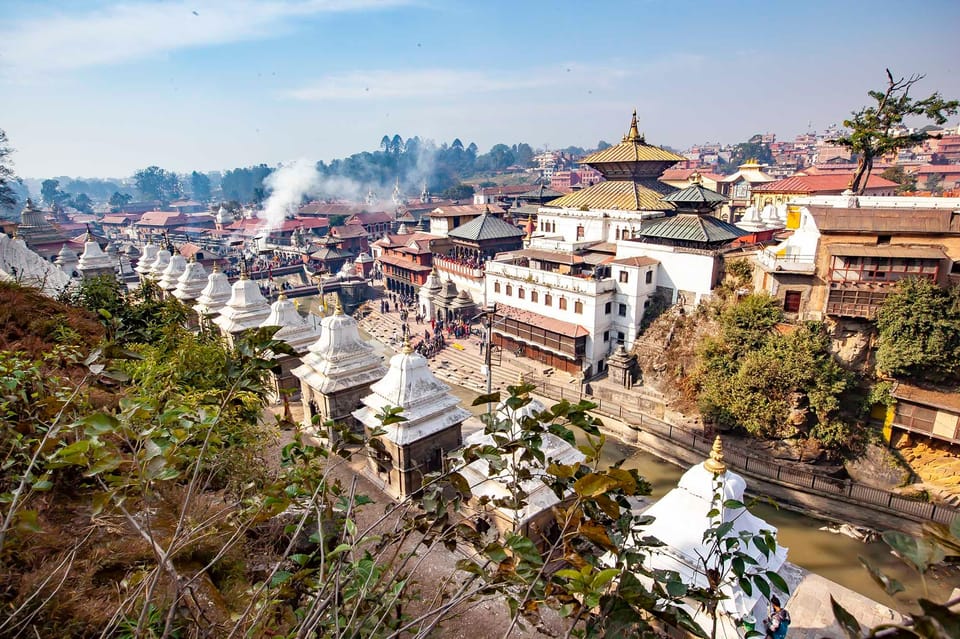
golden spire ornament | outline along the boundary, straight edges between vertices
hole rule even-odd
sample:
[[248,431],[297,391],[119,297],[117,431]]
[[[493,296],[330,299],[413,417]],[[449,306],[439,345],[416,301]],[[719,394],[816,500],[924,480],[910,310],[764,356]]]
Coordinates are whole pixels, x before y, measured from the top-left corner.
[[709,458],[704,463],[704,468],[715,475],[726,473],[727,467],[724,462],[721,439],[718,434],[714,441]]

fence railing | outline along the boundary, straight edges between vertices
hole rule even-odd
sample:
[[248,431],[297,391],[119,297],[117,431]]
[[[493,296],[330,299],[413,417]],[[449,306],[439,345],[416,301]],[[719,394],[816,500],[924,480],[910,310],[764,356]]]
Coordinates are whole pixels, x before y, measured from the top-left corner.
[[[949,524],[960,515],[960,510],[945,505],[914,499],[892,492],[868,486],[846,479],[837,479],[772,463],[770,459],[751,456],[734,447],[724,445],[724,460],[729,466],[747,473],[774,481],[802,492],[817,492],[843,499],[863,506],[883,509],[916,521],[932,521],[943,524]],[[638,398],[636,407],[625,406],[620,402],[584,394],[579,387],[568,387],[543,381],[538,384],[542,394],[552,399],[574,401],[586,399],[597,405],[596,412],[619,419],[630,425],[657,435],[689,450],[708,456],[713,444],[713,438],[651,417],[642,412]]]

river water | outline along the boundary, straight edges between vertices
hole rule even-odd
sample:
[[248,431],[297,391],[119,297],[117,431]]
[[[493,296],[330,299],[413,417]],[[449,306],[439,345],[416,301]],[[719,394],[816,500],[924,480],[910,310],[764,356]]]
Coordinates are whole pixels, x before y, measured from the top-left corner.
[[[905,612],[915,608],[915,600],[920,596],[939,602],[947,601],[952,589],[960,586],[955,578],[940,578],[928,575],[926,583],[929,595],[924,595],[923,585],[917,573],[890,553],[889,547],[882,541],[865,543],[842,534],[819,530],[829,522],[784,509],[779,509],[764,503],[751,506],[750,511],[778,528],[778,543],[788,548],[788,560],[806,569],[892,608]],[[636,468],[652,487],[652,498],[657,499],[675,487],[684,471],[671,463],[610,437],[605,448],[601,461],[610,465],[624,458],[624,468]],[[885,574],[898,580],[905,586],[906,592],[891,598],[871,578],[867,571],[858,560],[862,556]],[[461,399],[462,405],[476,415],[486,411],[486,406],[470,406],[479,393],[467,388],[452,385],[452,392]],[[361,335],[376,346],[388,361],[392,350],[361,330]]]

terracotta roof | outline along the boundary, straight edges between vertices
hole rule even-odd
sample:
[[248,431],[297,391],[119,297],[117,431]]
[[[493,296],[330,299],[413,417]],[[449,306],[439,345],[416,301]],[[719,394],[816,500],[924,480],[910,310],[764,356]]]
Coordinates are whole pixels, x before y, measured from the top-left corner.
[[400,267],[415,272],[429,272],[432,270],[432,266],[421,265],[411,260],[404,259],[398,256],[388,255],[386,254],[379,257],[380,262]]
[[429,213],[429,217],[447,217],[467,215],[480,215],[489,209],[490,213],[505,213],[504,209],[497,205],[479,204],[463,204],[459,205],[454,205],[437,207]]
[[[793,193],[812,194],[826,192],[840,192],[847,189],[853,177],[853,173],[848,174],[823,174],[803,176],[794,176],[778,180],[753,187],[753,192],[774,193]],[[877,175],[871,175],[867,183],[867,188],[896,188],[898,184]]]
[[887,233],[903,232],[920,233],[949,234],[953,235],[960,234],[960,224],[949,209],[901,209],[891,208],[887,209],[857,208],[851,209],[812,205],[808,207],[820,232]]
[[349,224],[347,225],[330,227],[330,234],[343,239],[359,237],[366,237],[367,234],[365,229],[360,224]]
[[[580,337],[589,335],[589,331],[582,326],[530,311],[522,310],[509,306],[497,304],[497,314],[501,316],[506,317],[553,332],[570,337]],[[493,329],[496,333],[496,324]]]
[[928,175],[932,174],[953,175],[960,174],[960,165],[955,164],[953,165],[926,165],[918,167],[912,172],[918,175]]
[[622,180],[608,180],[548,202],[545,206],[563,208],[580,208],[584,206],[591,209],[625,210],[629,211],[640,210],[673,210],[673,204],[663,202],[662,197],[667,194],[676,191],[675,187],[663,183],[656,179],[645,179],[640,181]]
[[150,226],[167,227],[180,226],[188,224],[192,221],[189,216],[181,214],[178,212],[156,211],[150,211],[143,214],[140,218],[137,224],[141,226]]
[[352,214],[346,221],[345,224],[368,224],[391,223],[394,221],[393,215],[383,211],[363,211]]
[[534,249],[527,249],[510,253],[510,255],[519,255],[533,259],[552,263],[567,264],[579,264],[584,262],[583,257],[567,252],[558,252]]
[[414,232],[407,234],[388,234],[389,243],[385,243],[382,238],[374,243],[380,246],[395,247],[408,245],[412,242],[420,242],[443,239],[441,236],[431,234],[423,232]]
[[621,258],[610,261],[609,263],[627,266],[641,267],[648,266],[653,266],[659,264],[658,260],[652,258],[641,256],[634,256],[636,257]]
[[334,202],[311,202],[298,207],[298,213],[302,215],[348,215],[354,213],[358,210],[358,206],[352,203]]
[[524,193],[537,186],[532,184],[519,184],[515,185],[506,185],[481,188],[481,194],[486,195],[519,195]]
[[105,215],[101,221],[101,224],[114,225],[122,225],[127,223],[131,223],[139,219],[142,215],[138,214],[111,214],[109,215]]

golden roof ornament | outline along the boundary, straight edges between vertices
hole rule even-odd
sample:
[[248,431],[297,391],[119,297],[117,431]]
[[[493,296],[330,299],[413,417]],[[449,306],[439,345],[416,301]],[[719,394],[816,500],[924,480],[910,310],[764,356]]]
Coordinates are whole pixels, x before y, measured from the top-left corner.
[[702,185],[702,176],[699,171],[695,170],[690,176],[691,184],[696,185]]
[[219,262],[215,261],[213,263],[212,270],[215,274],[216,273],[220,272],[220,269]]
[[344,315],[344,312],[339,296],[337,296],[335,302],[334,315]]
[[246,264],[245,259],[241,258],[240,267],[240,272],[239,277],[242,281],[248,279],[247,277]]
[[643,144],[645,142],[644,138],[640,133],[638,129],[637,116],[635,108],[632,115],[631,125],[628,133],[626,137],[626,141]]
[[722,443],[719,435],[717,435],[711,449],[710,456],[704,463],[704,468],[715,475],[726,473],[727,467],[723,459]]
[[402,348],[401,353],[405,355],[409,355],[413,353],[413,350],[410,344],[409,337],[407,334],[404,338],[404,343]]
[[281,289],[278,295],[277,300],[278,301],[285,301],[287,298],[285,292]]

